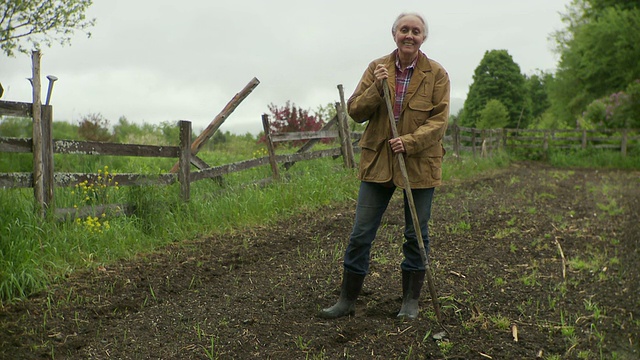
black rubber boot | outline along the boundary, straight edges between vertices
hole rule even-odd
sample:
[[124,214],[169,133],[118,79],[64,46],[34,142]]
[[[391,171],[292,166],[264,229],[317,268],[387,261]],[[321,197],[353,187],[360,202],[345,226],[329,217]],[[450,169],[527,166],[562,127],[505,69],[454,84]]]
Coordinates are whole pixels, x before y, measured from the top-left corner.
[[343,273],[343,277],[340,295],[339,299],[336,304],[328,308],[321,310],[318,315],[320,318],[329,319],[333,319],[346,316],[351,316],[355,315],[355,308],[356,300],[361,290],[365,276],[352,273],[345,270]]
[[403,303],[400,311],[397,316],[398,318],[412,320],[418,318],[420,293],[425,277],[425,271],[410,271],[402,270]]

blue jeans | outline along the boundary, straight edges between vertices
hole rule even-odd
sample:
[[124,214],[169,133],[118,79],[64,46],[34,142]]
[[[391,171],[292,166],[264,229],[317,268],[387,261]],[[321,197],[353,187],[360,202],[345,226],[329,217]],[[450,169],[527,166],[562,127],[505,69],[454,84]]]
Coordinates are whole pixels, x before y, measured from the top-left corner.
[[[354,225],[344,257],[344,269],[356,274],[367,275],[369,268],[371,245],[376,236],[383,215],[396,188],[369,182],[361,182],[359,192]],[[405,191],[404,200],[405,224],[403,250],[404,259],[401,265],[401,269],[410,271],[425,270],[417,240],[410,209]],[[429,247],[428,223],[430,218],[432,201],[435,188],[411,189],[418,216],[425,249],[428,255]]]

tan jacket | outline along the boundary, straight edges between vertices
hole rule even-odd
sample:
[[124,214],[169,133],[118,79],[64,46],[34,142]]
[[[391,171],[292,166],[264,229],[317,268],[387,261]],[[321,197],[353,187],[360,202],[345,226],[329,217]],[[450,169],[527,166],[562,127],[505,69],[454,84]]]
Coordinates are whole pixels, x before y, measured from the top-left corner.
[[[448,123],[450,95],[450,83],[448,73],[439,63],[428,58],[421,51],[407,90],[397,126],[398,133],[403,142],[406,151],[405,161],[411,188],[429,188],[441,185],[442,170],[441,169],[444,152],[442,142]],[[362,77],[355,91],[348,101],[348,113],[358,123],[369,122],[359,143],[362,150],[358,178],[363,181],[379,183],[393,182],[397,187],[404,187],[402,174],[388,142],[392,133],[382,89],[375,85],[374,70],[377,64],[384,63],[389,72],[388,84],[391,96],[391,104],[395,102],[395,51],[389,55],[382,57],[371,62]]]

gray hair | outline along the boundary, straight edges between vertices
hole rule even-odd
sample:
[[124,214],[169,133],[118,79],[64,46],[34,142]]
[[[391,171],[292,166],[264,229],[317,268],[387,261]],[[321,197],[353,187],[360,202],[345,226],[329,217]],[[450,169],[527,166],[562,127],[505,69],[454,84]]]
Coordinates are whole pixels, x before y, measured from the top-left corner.
[[397,29],[399,21],[403,18],[407,16],[414,16],[416,17],[422,22],[423,26],[423,31],[425,35],[425,42],[428,37],[429,32],[428,30],[428,26],[423,16],[417,13],[416,13],[410,12],[412,13],[402,13],[397,17],[392,26],[392,35],[395,36]]

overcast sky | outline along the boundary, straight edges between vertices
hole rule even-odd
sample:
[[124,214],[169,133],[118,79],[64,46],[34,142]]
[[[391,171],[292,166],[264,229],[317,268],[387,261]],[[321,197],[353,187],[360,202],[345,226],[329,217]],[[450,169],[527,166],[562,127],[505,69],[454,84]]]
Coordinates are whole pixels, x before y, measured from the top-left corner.
[[[560,17],[571,0],[457,0],[441,1],[421,0],[399,1],[367,0],[256,0],[234,1],[200,0],[169,1],[165,0],[96,0],[86,15],[97,20],[90,39],[78,32],[69,46],[55,45],[41,50],[42,96],[46,96],[47,74],[58,76],[51,99],[55,119],[76,123],[85,114],[100,113],[114,125],[122,115],[132,122],[158,124],[164,121],[191,120],[195,131],[203,130],[229,101],[255,77],[261,82],[225,122],[221,130],[242,134],[249,132],[256,134],[262,130],[261,115],[269,112],[268,104],[284,105],[287,100],[304,109],[314,111],[318,106],[339,101],[338,84],[343,84],[346,98],[350,96],[368,63],[375,58],[390,53],[395,47],[390,28],[397,15],[406,11],[422,13],[427,19],[430,35],[422,50],[445,67],[451,76],[453,103],[460,105],[467,93],[475,70],[486,50],[507,49],[524,74],[532,74],[537,70],[554,71],[558,60],[550,34],[565,27]],[[31,102],[31,88],[26,78],[31,77],[31,55],[19,55],[10,59],[2,54],[0,58],[0,81],[6,90],[2,100]]]

